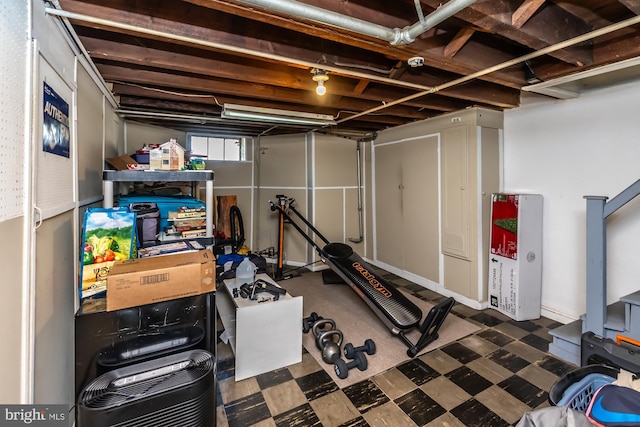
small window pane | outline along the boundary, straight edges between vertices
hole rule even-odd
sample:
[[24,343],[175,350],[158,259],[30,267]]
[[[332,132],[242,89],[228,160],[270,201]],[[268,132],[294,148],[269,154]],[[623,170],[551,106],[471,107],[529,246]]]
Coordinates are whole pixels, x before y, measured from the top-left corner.
[[229,160],[240,161],[240,145],[239,140],[235,139],[225,139],[225,160]]
[[209,145],[208,160],[224,160],[224,140],[219,138],[209,138]]
[[245,147],[245,143],[244,139],[230,138],[229,139],[203,135],[189,135],[189,140],[187,145],[189,150],[196,155],[206,156],[206,160],[216,160],[237,161],[246,160]]
[[207,142],[208,138],[200,136],[191,136],[191,142],[190,149],[192,153],[201,155],[206,156],[208,152],[208,146]]

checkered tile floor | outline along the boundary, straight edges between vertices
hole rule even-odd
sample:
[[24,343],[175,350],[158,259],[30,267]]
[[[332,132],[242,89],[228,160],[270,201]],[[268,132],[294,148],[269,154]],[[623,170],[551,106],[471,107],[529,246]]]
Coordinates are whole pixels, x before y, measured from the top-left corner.
[[[564,362],[547,353],[550,337],[547,331],[561,325],[548,319],[518,322],[493,310],[477,311],[457,303],[451,313],[481,326],[481,331],[409,361],[354,385],[340,389],[310,354],[303,349],[303,359],[301,363],[237,382],[234,378],[234,358],[227,345],[218,343],[218,373],[217,426],[243,427],[250,426],[373,426],[461,426],[514,426],[526,412],[549,405],[548,392],[557,379],[576,366]],[[400,288],[428,301],[438,300],[442,296],[388,273],[385,277]]]

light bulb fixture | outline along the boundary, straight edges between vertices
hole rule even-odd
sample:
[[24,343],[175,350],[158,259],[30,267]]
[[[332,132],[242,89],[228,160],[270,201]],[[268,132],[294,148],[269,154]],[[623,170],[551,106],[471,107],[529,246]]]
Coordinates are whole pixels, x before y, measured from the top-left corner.
[[316,92],[319,96],[323,96],[326,92],[326,88],[323,84],[329,79],[327,71],[318,68],[314,68],[310,71],[313,75],[312,79],[317,83]]

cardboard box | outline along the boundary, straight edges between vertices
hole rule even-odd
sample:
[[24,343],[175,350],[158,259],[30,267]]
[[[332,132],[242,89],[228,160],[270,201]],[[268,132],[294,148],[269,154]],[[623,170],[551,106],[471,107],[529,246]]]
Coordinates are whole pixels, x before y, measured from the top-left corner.
[[519,321],[538,319],[541,314],[542,262],[542,234],[543,200],[540,194],[509,194],[497,193],[492,195],[489,262],[488,271],[489,299],[490,307]]
[[127,155],[123,155],[113,158],[107,158],[106,161],[109,165],[113,167],[117,170],[144,170],[149,169],[148,165],[141,165],[137,163],[134,159]]
[[209,249],[201,251],[177,254],[159,257],[141,258],[119,261],[112,266],[107,277],[107,287],[106,298],[108,311],[165,301],[215,291],[215,257]]

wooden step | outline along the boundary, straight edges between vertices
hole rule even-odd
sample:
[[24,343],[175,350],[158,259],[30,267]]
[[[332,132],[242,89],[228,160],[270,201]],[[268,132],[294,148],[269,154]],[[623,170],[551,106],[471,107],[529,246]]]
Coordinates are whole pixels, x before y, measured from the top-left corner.
[[581,358],[580,350],[580,346],[575,346],[575,348],[570,350],[565,350],[563,347],[557,346],[555,340],[551,344],[550,342],[548,349],[549,353],[562,360],[565,362],[573,364],[579,367]]
[[[627,305],[623,301],[619,301],[612,304],[607,307],[607,316],[605,326],[605,337],[609,338],[613,335],[625,332],[629,330],[629,325],[627,313]],[[580,318],[585,326],[586,328],[586,314],[583,314]],[[584,328],[582,332],[587,332]]]
[[[604,337],[616,340],[616,335],[620,334],[627,337],[640,341],[640,290],[624,297],[607,307],[607,312],[606,323],[604,326]],[[549,331],[550,334],[553,338],[553,342],[549,346],[549,352],[554,355],[564,360],[575,364],[580,365],[581,340],[582,333],[586,332],[586,319],[587,315],[583,314],[580,319]]]
[[620,300],[626,303],[633,305],[640,306],[640,291],[635,291],[637,292],[632,293],[621,298]]
[[640,341],[640,291],[638,291],[621,298],[621,301],[625,303],[626,307],[626,319],[628,326],[624,335]]
[[580,365],[582,326],[582,320],[576,320],[576,321],[566,324],[554,329],[550,330],[549,333],[553,338],[553,342],[549,344],[549,353],[563,360],[574,364],[578,366]]

